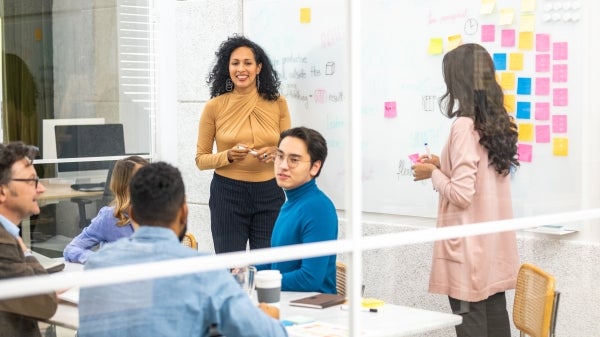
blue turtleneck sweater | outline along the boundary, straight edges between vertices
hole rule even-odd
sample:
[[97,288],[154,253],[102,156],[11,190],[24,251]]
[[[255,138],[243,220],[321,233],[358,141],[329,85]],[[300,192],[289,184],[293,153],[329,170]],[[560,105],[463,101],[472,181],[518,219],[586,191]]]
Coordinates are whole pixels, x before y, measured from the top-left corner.
[[[274,247],[331,240],[337,240],[338,232],[338,220],[334,204],[316,185],[315,179],[314,179],[297,188],[285,191],[287,198],[275,223],[271,239],[271,246]],[[279,270],[282,274],[282,291],[297,291],[331,293],[336,294],[336,255],[325,256],[298,260],[272,263],[271,269]]]

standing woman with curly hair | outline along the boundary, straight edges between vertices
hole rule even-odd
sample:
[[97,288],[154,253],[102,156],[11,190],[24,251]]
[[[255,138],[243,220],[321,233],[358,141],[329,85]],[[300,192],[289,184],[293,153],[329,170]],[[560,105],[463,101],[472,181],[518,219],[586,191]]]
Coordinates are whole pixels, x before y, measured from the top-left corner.
[[[509,172],[519,165],[517,158],[517,126],[504,107],[503,92],[496,80],[494,64],[490,55],[484,48],[476,44],[464,44],[447,53],[443,60],[443,74],[447,90],[440,100],[440,107],[448,118],[456,118],[452,124],[449,137],[440,156],[421,156],[420,162],[413,166],[414,180],[431,178],[434,188],[440,195],[437,224],[443,227],[513,218]],[[511,336],[509,316],[506,307],[505,290],[515,289],[518,270],[520,265],[515,231],[508,231],[484,235],[463,237],[435,242],[429,286],[430,292],[448,296],[453,313],[462,315],[464,322],[456,327],[457,336]]]
[[[233,36],[224,41],[216,53],[216,62],[207,80],[211,88],[211,99],[206,104],[200,119],[195,163],[200,170],[215,169],[210,189],[209,207],[211,214],[211,228],[215,252],[220,253],[246,250],[248,240],[251,249],[269,247],[274,224],[285,198],[283,191],[278,187],[274,177],[273,161],[280,133],[292,126],[286,100],[278,92],[280,82],[269,58],[261,47],[243,36]],[[216,152],[212,147],[216,142]]]

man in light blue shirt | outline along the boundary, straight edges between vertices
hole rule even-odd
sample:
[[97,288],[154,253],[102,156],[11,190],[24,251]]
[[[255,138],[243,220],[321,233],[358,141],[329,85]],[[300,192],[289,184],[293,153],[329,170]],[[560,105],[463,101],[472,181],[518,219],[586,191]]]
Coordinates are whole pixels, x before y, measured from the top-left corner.
[[[274,336],[288,336],[281,323],[262,312],[242,290],[228,271],[218,270],[98,287],[81,289],[79,306],[80,320],[78,336],[83,337],[112,336],[209,336],[209,326],[216,324],[218,332],[228,337],[239,336],[265,337]],[[103,246],[98,252],[90,257],[85,266],[86,270],[154,261],[195,257],[200,254],[179,243],[186,232],[188,211],[183,183],[179,169],[160,161],[141,168],[132,179],[130,186],[131,206],[130,217],[141,226],[132,236]]]

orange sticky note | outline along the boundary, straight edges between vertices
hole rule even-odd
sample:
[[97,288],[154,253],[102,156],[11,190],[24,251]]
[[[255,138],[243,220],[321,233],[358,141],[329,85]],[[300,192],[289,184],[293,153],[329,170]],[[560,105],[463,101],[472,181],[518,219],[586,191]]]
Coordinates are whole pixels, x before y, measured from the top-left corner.
[[311,8],[300,8],[300,23],[310,23],[311,21]]
[[514,71],[516,71],[523,70],[524,66],[523,65],[524,61],[524,57],[523,53],[510,53],[509,56],[509,62],[508,69]]
[[449,51],[454,49],[460,45],[462,44],[462,36],[459,34],[455,35],[453,35],[448,37],[448,40],[449,42],[447,50]]
[[504,97],[504,106],[508,113],[514,113],[515,111],[516,101],[516,97],[515,95],[505,94]]
[[505,90],[514,90],[515,88],[515,73],[511,72],[502,72],[500,75],[500,83],[501,87]]
[[556,156],[568,156],[568,138],[554,138],[553,141],[553,154]]
[[534,40],[534,33],[532,32],[520,32],[519,35],[519,39],[518,48],[521,50],[533,50]]
[[533,132],[534,128],[533,124],[529,123],[519,123],[518,126],[518,140],[521,141],[529,142],[533,141]]

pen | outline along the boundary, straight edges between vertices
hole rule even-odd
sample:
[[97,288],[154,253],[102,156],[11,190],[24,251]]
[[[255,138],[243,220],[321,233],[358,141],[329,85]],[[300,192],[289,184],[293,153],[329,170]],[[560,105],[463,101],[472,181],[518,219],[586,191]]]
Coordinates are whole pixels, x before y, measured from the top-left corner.
[[[249,154],[256,156],[258,153],[254,150],[249,150]],[[241,145],[238,145],[238,149],[245,149],[247,148]]]
[[[378,311],[378,309],[376,308],[369,308],[361,307],[361,311],[364,312],[377,313]],[[341,305],[340,308],[342,310],[349,310],[349,307],[346,305]]]
[[424,145],[425,147],[425,151],[427,155],[428,158],[431,159],[431,152],[428,144],[427,141]]

